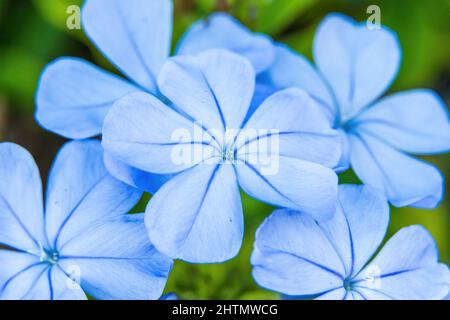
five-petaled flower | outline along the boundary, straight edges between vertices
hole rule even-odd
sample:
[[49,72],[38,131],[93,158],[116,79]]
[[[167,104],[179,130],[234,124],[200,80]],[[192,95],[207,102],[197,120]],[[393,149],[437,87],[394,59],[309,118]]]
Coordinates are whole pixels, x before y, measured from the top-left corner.
[[369,261],[380,245],[387,230],[389,218],[389,207],[385,198],[375,189],[366,186],[342,185],[339,190],[339,206],[333,219],[325,222],[318,222],[298,212],[283,209],[275,211],[262,225],[257,232],[254,249],[251,260],[255,280],[263,287],[291,296],[305,296],[326,299],[368,300],[375,299],[443,299],[450,291],[450,272],[447,266],[438,262],[438,254],[436,246],[430,234],[422,226],[412,226],[401,229],[388,241],[377,255]]
[[[126,78],[120,77],[101,69],[82,59],[63,57],[49,64],[42,73],[36,96],[37,111],[36,119],[44,128],[70,139],[82,139],[96,136],[101,134],[104,118],[115,101],[131,92],[144,91],[160,97],[156,82],[161,67],[169,56],[172,37],[172,0],[86,0],[82,12],[83,29],[95,45]],[[214,48],[227,48],[249,59],[257,72],[263,71],[270,66],[274,58],[274,48],[269,37],[253,33],[231,16],[221,13],[211,15],[206,21],[197,22],[184,34],[174,54],[191,54]],[[153,193],[171,176],[151,174],[130,167],[105,153],[105,163],[110,173],[124,182]]]
[[443,179],[439,171],[433,166],[406,154],[433,154],[450,150],[450,124],[447,107],[434,91],[421,89],[397,93],[377,100],[388,88],[398,72],[401,58],[401,50],[396,35],[388,28],[369,30],[365,24],[356,24],[351,18],[337,14],[331,14],[321,23],[316,34],[313,51],[317,69],[304,58],[282,45],[277,46],[277,58],[270,70],[264,75],[276,88],[293,87],[303,88],[317,101],[328,114],[331,124],[342,133],[344,148],[339,170],[344,170],[351,166],[363,183],[381,189],[394,206],[411,206],[423,208],[433,208],[441,201],[443,193]]
[[[50,64],[42,74],[37,93],[37,120],[43,127],[70,139],[83,139],[103,134],[104,153],[98,141],[71,142],[62,149],[53,167],[44,211],[38,173],[32,158],[23,148],[7,143],[0,146],[0,298],[74,299],[87,298],[83,290],[97,298],[159,298],[173,262],[155,249],[146,236],[166,255],[192,262],[222,262],[236,255],[243,237],[243,218],[239,187],[255,198],[286,209],[277,210],[259,229],[253,255],[254,277],[263,286],[289,295],[312,296],[328,299],[443,298],[449,289],[449,269],[439,263],[432,238],[418,225],[400,230],[371,263],[367,263],[381,242],[388,223],[388,203],[370,187],[342,186],[338,202],[336,171],[346,170],[350,165],[363,182],[382,191],[393,205],[434,208],[442,198],[443,180],[437,169],[407,155],[445,152],[450,149],[450,124],[445,105],[436,94],[428,90],[414,90],[378,99],[387,89],[399,69],[401,52],[396,35],[385,27],[372,31],[342,15],[329,15],[319,27],[313,49],[317,68],[282,44],[274,48],[269,36],[253,33],[230,16],[220,12],[190,26],[174,51],[177,57],[169,60],[172,28],[172,0],[87,0],[83,9],[83,27],[92,42],[126,78],[109,73],[81,59],[61,58]],[[145,232],[143,215],[125,215],[142,194],[126,184],[154,193],[165,183],[147,207]],[[223,47],[241,56],[222,50],[204,51]]]
[[156,299],[160,297],[172,265],[172,260],[158,252],[149,242],[142,214],[125,215],[139,200],[141,193],[110,176],[103,165],[103,152],[99,141],[70,142],[62,148],[54,164],[49,178],[45,209],[43,207],[42,188],[38,170],[30,154],[19,146],[9,143],[0,143],[0,245],[0,299],[86,299],[85,292],[98,299]]
[[[334,213],[337,195],[337,177],[332,169],[340,159],[340,141],[338,133],[331,129],[325,115],[311,98],[300,89],[287,89],[272,95],[248,118],[247,115],[255,88],[255,72],[247,60],[227,50],[215,49],[192,56],[180,56],[169,59],[161,70],[158,80],[159,89],[177,108],[165,105],[156,98],[144,93],[135,93],[118,100],[106,117],[103,132],[103,145],[106,151],[125,163],[141,170],[163,174],[178,173],[157,192],[150,201],[146,211],[146,223],[152,243],[162,252],[171,257],[193,262],[219,262],[232,258],[239,250],[243,235],[243,218],[239,187],[252,196],[268,203],[301,211],[319,220],[329,219]],[[194,152],[196,161],[188,162],[173,161],[173,149]],[[173,141],[173,133],[181,130],[191,133],[192,140]],[[240,134],[249,130],[266,133],[250,138]],[[264,167],[276,161],[276,172],[265,172]],[[203,131],[203,140],[195,139],[194,131]],[[279,148],[259,147],[271,145],[274,140]]]

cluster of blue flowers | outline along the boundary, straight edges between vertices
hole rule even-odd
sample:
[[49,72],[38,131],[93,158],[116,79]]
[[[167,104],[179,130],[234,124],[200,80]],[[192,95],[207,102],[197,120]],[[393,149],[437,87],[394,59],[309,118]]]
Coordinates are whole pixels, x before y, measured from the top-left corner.
[[[13,143],[0,143],[0,299],[86,299],[86,294],[98,299],[160,299],[175,258],[194,263],[219,263],[235,257],[241,248],[244,226],[240,191],[279,208],[258,229],[251,260],[254,280],[263,287],[289,296],[328,299],[444,299],[450,290],[450,272],[448,266],[439,263],[435,242],[424,228],[415,225],[398,231],[372,260],[384,237],[389,223],[389,205],[435,208],[443,197],[443,177],[436,168],[409,155],[450,151],[450,121],[445,103],[430,90],[412,90],[380,98],[394,79],[400,66],[401,52],[395,33],[384,27],[372,30],[338,13],[327,16],[318,28],[314,44],[315,67],[307,59],[265,35],[253,33],[228,14],[217,13],[191,26],[171,55],[172,4],[171,0],[86,0],[82,13],[83,28],[95,45],[124,76],[119,77],[78,58],[59,58],[43,71],[37,93],[37,121],[47,130],[76,141],[68,142],[59,152],[50,174],[44,206],[39,172],[29,153]],[[338,185],[337,173],[352,167],[364,185]],[[145,191],[153,194],[144,214],[127,214]],[[102,135],[102,143],[92,138]]]

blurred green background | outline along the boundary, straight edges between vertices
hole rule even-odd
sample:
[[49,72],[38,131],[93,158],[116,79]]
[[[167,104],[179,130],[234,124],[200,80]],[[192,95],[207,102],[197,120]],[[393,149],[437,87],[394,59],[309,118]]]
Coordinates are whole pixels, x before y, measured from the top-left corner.
[[[286,43],[310,58],[314,32],[318,24],[328,12],[342,12],[360,20],[367,20],[366,8],[375,3],[381,8],[382,23],[392,28],[398,33],[403,49],[403,61],[400,73],[390,92],[419,87],[434,88],[449,105],[450,99],[450,0],[387,0],[381,1],[329,0],[175,0],[174,45],[190,23],[215,11],[228,11],[254,30],[268,33],[277,40]],[[54,156],[64,140],[40,128],[34,121],[34,95],[39,75],[45,64],[60,56],[75,56],[84,58],[113,71],[112,67],[91,44],[81,30],[70,30],[66,29],[67,7],[73,4],[81,5],[82,0],[0,0],[0,140],[18,143],[32,152],[41,170],[44,180]],[[278,298],[276,294],[259,288],[252,279],[249,259],[255,230],[273,208],[243,195],[246,232],[242,249],[236,258],[224,264],[210,265],[191,265],[177,260],[165,291],[177,293],[183,299],[262,299]],[[445,199],[437,209],[430,211],[408,208],[392,209],[389,236],[408,224],[423,224],[433,235],[437,242],[443,262],[450,263],[450,199],[446,191]],[[425,158],[438,166],[449,182],[450,164],[450,154]],[[358,181],[352,172],[348,172],[340,177],[342,183],[354,183]],[[141,209],[148,199],[148,195],[140,204]]]

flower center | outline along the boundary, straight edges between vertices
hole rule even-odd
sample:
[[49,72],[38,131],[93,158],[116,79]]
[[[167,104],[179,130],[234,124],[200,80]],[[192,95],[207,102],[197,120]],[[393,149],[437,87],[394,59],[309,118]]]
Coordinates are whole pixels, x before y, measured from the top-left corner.
[[53,265],[57,264],[59,260],[59,254],[57,251],[51,250],[53,251],[48,251],[44,249],[41,249],[41,253],[40,260],[42,262],[49,263],[47,264]]
[[225,161],[233,162],[235,159],[234,154],[234,150],[231,148],[227,148],[229,149],[224,149],[221,154],[222,160]]
[[346,291],[349,292],[353,290],[353,285],[354,285],[353,281],[354,280],[349,277],[344,280],[344,284],[343,285]]

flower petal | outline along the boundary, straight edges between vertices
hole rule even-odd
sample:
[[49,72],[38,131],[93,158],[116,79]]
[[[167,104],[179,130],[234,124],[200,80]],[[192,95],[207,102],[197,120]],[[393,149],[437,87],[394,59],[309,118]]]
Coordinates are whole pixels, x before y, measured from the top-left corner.
[[253,267],[253,276],[258,284],[268,289],[290,295],[303,295],[318,294],[335,288],[342,287],[344,271],[338,257],[331,244],[314,220],[307,216],[298,212],[286,210],[277,210],[263,223],[256,233],[255,248],[251,260]]
[[399,42],[395,33],[384,26],[379,29],[368,29],[365,22],[360,24],[346,16],[338,14],[330,14],[323,20],[316,33],[314,44],[314,57],[318,68],[331,87],[339,106],[342,120],[349,119],[385,92],[397,74],[400,65],[401,53]]
[[347,295],[347,294],[346,290],[342,287],[333,290],[325,293],[316,298],[316,300],[343,300]]
[[305,90],[324,110],[333,124],[336,114],[336,107],[331,93],[322,77],[311,63],[305,57],[294,51],[284,44],[277,44],[276,49],[276,57],[274,62],[269,69],[264,75],[268,77],[273,85],[278,88],[283,89],[293,87]]
[[389,207],[386,199],[377,190],[367,186],[361,185],[340,185],[339,190],[339,206],[333,219],[320,224],[327,236],[333,244],[345,268],[347,277],[354,275],[368,262],[381,243],[385,235],[389,221]]
[[159,190],[150,201],[146,211],[146,223],[151,241],[162,252],[172,257],[194,263],[205,263],[222,262],[235,256],[240,248],[243,235],[243,216],[240,195],[232,165],[199,165],[174,177]]
[[93,223],[111,217],[121,215],[127,212],[138,202],[142,193],[110,176],[103,164],[103,152],[100,142],[96,140],[68,142],[60,151],[53,165],[49,178],[46,205],[46,225],[48,238],[52,247],[61,246]]
[[172,260],[156,251],[149,241],[147,235],[142,214],[120,216],[102,221],[93,225],[80,234],[61,249],[60,265],[68,273],[76,273],[80,280],[81,287],[88,293],[98,299],[158,299],[162,294],[167,278],[172,266]]
[[83,27],[88,36],[107,57],[116,66],[134,82],[152,92],[156,92],[156,79],[162,65],[169,55],[170,51],[172,27],[172,1],[166,0],[132,0],[125,2],[118,0],[87,0],[83,8],[82,15]]
[[287,89],[278,92],[269,97],[253,114],[238,137],[236,143],[236,147],[240,156],[256,153],[264,154],[275,152],[281,156],[294,158],[314,162],[332,168],[339,162],[341,141],[338,132],[332,129],[328,120],[318,106],[304,91],[297,89]]
[[149,173],[130,166],[112,156],[105,152],[104,157],[105,166],[110,174],[114,177],[124,182],[129,185],[141,190],[148,192],[152,194],[156,193],[160,187],[174,176],[174,174],[165,174],[167,175],[155,174]]
[[392,300],[392,297],[391,297],[376,289],[369,289],[362,287],[358,286],[355,290],[357,290],[357,292],[367,300]]
[[254,95],[248,112],[246,117],[244,121],[245,124],[248,120],[253,114],[258,107],[262,105],[262,104],[266,99],[277,91],[278,91],[276,88],[262,81],[258,82],[258,77],[257,79],[257,83],[256,83]]
[[213,49],[194,56],[180,56],[169,59],[162,69],[158,80],[159,90],[177,106],[198,122],[203,123],[205,127],[212,131],[225,132],[225,128],[239,129],[248,111],[255,89],[255,73],[250,63],[242,57],[229,51],[220,49]]
[[446,105],[442,100],[434,91],[417,89],[391,95],[383,99],[361,114],[355,121],[357,126],[361,127],[366,131],[376,136],[402,151],[425,154],[441,152],[446,152],[450,150],[450,127],[449,114]]
[[159,300],[180,300],[180,299],[176,294],[171,292],[171,293],[166,294],[162,296],[161,296]]
[[347,291],[346,293],[346,297],[345,295],[344,300],[349,301],[360,300],[364,300],[360,294],[359,294],[355,291]]
[[274,49],[270,38],[265,35],[253,33],[246,27],[233,17],[224,13],[214,13],[205,19],[194,23],[187,31],[179,42],[177,50],[177,54],[182,55],[190,55],[199,53],[206,50],[220,48],[229,50],[239,54],[249,59],[258,74],[268,68],[271,64],[274,58]]
[[87,299],[82,290],[77,286],[69,286],[69,279],[62,273],[58,267],[52,267],[45,263],[40,262],[39,257],[26,253],[12,251],[0,250],[0,263],[1,267],[0,286],[0,300],[58,300],[63,299],[70,300]]
[[199,124],[189,120],[161,102],[153,96],[142,92],[131,94],[116,102],[106,118],[103,131],[103,146],[108,153],[123,163],[144,171],[163,174],[179,172],[217,155],[216,147],[212,138]]
[[341,141],[341,155],[340,159],[338,163],[334,169],[337,173],[339,173],[347,171],[350,167],[350,148],[348,139],[347,134],[343,129],[338,129],[339,134]]
[[127,94],[140,89],[113,74],[105,71],[84,60],[75,58],[60,58],[48,65],[42,73],[36,95],[36,102],[37,106],[36,119],[46,129],[70,139],[80,139],[92,137],[101,134],[104,118],[115,101]]
[[325,221],[332,218],[335,212],[337,197],[337,177],[333,170],[314,163],[300,160],[283,156],[279,157],[275,157],[260,158],[256,160],[250,160],[244,163],[240,163],[236,165],[239,183],[243,190],[253,197],[273,205],[290,208],[311,216],[320,221]]
[[47,277],[50,284],[52,297],[50,298],[53,300],[88,300],[86,295],[78,284],[78,283],[74,281],[59,267],[52,267],[49,272],[50,273]]
[[31,155],[24,148],[12,143],[0,143],[0,244],[8,246],[25,251],[30,250],[39,250],[40,244],[45,241],[44,230],[44,219],[42,197],[42,187],[38,169]]
[[16,289],[15,286],[10,286],[10,283],[16,281],[14,280],[33,268],[37,269],[31,272],[36,275],[38,270],[42,270],[42,266],[38,257],[29,253],[7,250],[0,249],[0,264],[1,268],[0,277],[0,299],[3,300],[8,298],[4,293],[4,289],[8,286],[8,295],[10,299],[19,298],[25,294],[24,290],[30,289],[25,287],[24,283],[18,282],[19,286]]
[[435,167],[424,162],[410,157],[393,148],[387,144],[372,136],[362,132],[349,135],[351,147],[351,163],[353,168],[358,176],[364,183],[377,188],[383,191],[393,205],[399,207],[406,206],[410,206],[422,208],[433,208],[442,200],[443,179],[440,173]]
[[6,284],[1,295],[1,300],[52,300],[52,295],[51,288],[48,280],[51,270],[49,266],[45,264],[38,264],[30,266],[29,268],[21,270],[13,277]]
[[[436,245],[430,234],[422,226],[411,226],[402,229],[391,238],[375,258],[360,274],[356,280],[360,280],[358,286],[364,287],[371,291],[379,292],[388,298],[397,299],[417,299],[421,300],[426,299],[442,299],[448,294],[450,283],[450,272],[447,266],[438,263],[438,255]],[[378,270],[378,274],[374,274],[374,269]]]

